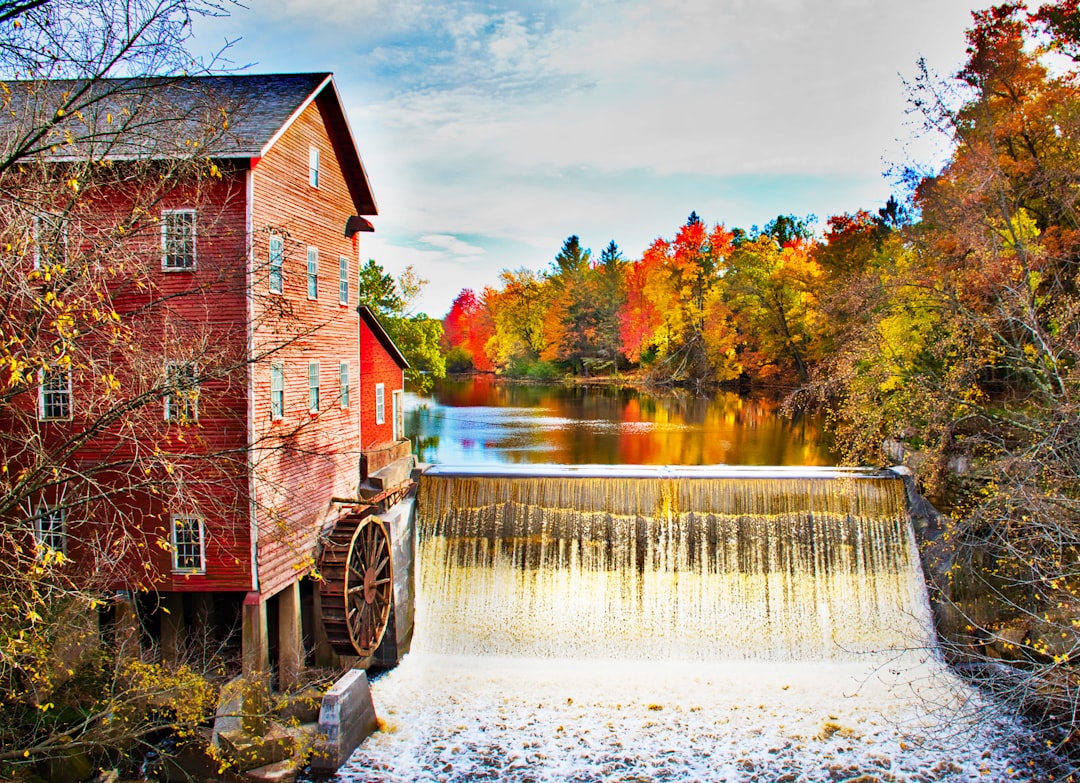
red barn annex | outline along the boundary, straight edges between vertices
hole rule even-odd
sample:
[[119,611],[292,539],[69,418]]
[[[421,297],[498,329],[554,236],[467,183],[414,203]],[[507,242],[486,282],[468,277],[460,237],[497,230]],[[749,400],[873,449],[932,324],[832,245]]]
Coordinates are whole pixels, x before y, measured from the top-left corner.
[[[117,323],[107,341],[101,328],[70,344],[70,357],[40,369],[19,399],[2,409],[6,463],[31,474],[38,464],[26,449],[15,454],[16,441],[71,444],[56,480],[28,489],[17,505],[32,521],[36,546],[64,552],[88,573],[105,574],[111,589],[142,596],[143,621],[169,654],[196,624],[243,624],[244,669],[293,676],[322,637],[319,590],[309,580],[323,543],[342,517],[355,517],[364,463],[365,479],[396,461],[395,484],[365,493],[377,502],[408,483],[409,451],[400,426],[403,357],[367,308],[357,308],[359,234],[374,229],[364,217],[377,215],[376,202],[331,73],[148,79],[145,97],[128,105],[104,101],[78,115],[79,122],[111,128],[117,116],[138,117],[167,103],[175,115],[149,124],[138,138],[116,134],[105,151],[87,153],[114,178],[57,205],[22,210],[27,271],[38,282],[69,275],[72,268],[107,281],[102,307]],[[131,215],[130,224],[151,225],[142,240],[126,240],[127,261],[112,262],[100,243]],[[72,165],[86,150],[55,146],[40,157],[55,170]],[[190,154],[203,138],[196,174],[170,175],[169,159]],[[193,133],[193,126],[215,128],[211,138]],[[56,82],[49,87],[70,92],[72,85]],[[34,111],[29,97],[16,110]]]

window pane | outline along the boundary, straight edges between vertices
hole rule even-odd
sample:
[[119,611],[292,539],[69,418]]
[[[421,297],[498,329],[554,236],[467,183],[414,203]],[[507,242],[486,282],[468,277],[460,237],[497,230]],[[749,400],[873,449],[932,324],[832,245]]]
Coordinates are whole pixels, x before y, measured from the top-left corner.
[[385,423],[385,391],[384,384],[376,384],[375,391],[376,398],[375,403],[376,423],[381,424]]
[[307,275],[308,299],[316,299],[318,292],[318,252],[317,248],[309,247],[307,253]]
[[269,291],[275,293],[282,293],[283,263],[284,247],[283,238],[279,236],[271,236],[269,242]]
[[195,211],[176,211],[163,213],[163,247],[164,253],[163,266],[167,269],[193,269],[195,265]]
[[198,404],[199,390],[196,367],[190,363],[169,363],[166,367],[166,384],[168,391],[165,398],[165,419],[182,423],[196,422],[198,418]]
[[44,373],[41,377],[41,383],[39,391],[39,418],[47,420],[52,419],[68,419],[70,415],[70,372],[57,370]]
[[275,420],[283,418],[284,408],[284,369],[283,365],[279,363],[271,364],[271,418]]
[[34,216],[33,223],[33,265],[35,269],[39,269],[44,265],[63,264],[66,260],[66,246],[67,242],[66,227],[61,216],[52,214]]
[[203,554],[203,528],[202,519],[195,517],[174,517],[173,522],[173,565],[175,570],[201,572],[205,570]]
[[348,258],[342,255],[339,259],[339,301],[343,304],[348,304],[349,299],[348,284]]
[[316,412],[319,410],[320,374],[319,362],[313,362],[309,364],[309,408],[311,412]]
[[319,150],[312,146],[309,150],[309,185],[314,188],[319,188]]
[[35,540],[38,546],[60,552],[65,552],[64,519],[64,509],[49,509],[41,506],[38,510],[38,517],[35,522]]
[[348,408],[350,404],[349,400],[350,394],[350,376],[349,363],[343,361],[340,366],[341,408]]

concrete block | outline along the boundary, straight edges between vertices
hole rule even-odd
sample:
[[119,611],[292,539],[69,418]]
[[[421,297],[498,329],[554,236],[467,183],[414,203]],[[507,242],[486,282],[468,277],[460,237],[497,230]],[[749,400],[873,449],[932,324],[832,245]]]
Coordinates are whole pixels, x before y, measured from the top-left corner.
[[311,761],[312,771],[317,774],[333,774],[349,757],[361,742],[377,730],[378,724],[366,672],[357,668],[344,674],[323,697],[318,726],[319,737],[316,741]]
[[411,455],[396,460],[369,474],[359,488],[360,495],[364,498],[370,498],[388,489],[401,486],[410,480],[413,468],[413,459]]
[[258,783],[294,783],[298,777],[299,763],[292,758],[246,771],[244,775],[244,779]]
[[411,494],[380,515],[390,535],[394,582],[392,609],[386,634],[375,654],[372,665],[380,669],[393,668],[409,650],[414,626],[415,576],[416,498]]
[[293,757],[296,749],[296,739],[283,727],[272,723],[268,732],[263,736],[253,737],[242,731],[232,732],[223,732],[218,736],[222,750],[234,763],[239,771],[244,771],[277,763]]

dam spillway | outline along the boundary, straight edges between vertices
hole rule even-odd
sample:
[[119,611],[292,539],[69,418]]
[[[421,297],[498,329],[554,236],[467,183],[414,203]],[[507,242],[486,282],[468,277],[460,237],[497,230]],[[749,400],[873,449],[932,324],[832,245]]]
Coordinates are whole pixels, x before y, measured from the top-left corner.
[[837,660],[930,645],[929,616],[901,479],[894,474],[868,471],[551,467],[498,473],[434,469],[423,477],[419,500],[419,611],[426,627],[416,642],[421,650],[448,654],[636,660]]
[[515,783],[639,783],[667,781],[835,783],[844,780],[914,783],[1033,780],[1025,759],[1032,740],[947,670],[937,652],[902,479],[893,472],[827,469],[538,466],[486,468],[431,467],[421,478],[418,494],[416,628],[412,651],[397,668],[376,679],[371,688],[383,729],[365,741],[338,775],[348,783],[511,781]]

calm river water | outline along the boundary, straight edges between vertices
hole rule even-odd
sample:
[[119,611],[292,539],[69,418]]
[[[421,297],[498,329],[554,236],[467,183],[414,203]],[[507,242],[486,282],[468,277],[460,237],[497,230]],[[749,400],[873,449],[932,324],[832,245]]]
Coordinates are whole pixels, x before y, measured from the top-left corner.
[[530,385],[503,383],[485,376],[473,380],[440,382],[429,397],[408,396],[406,403],[406,433],[416,443],[420,461],[441,464],[514,463],[700,465],[713,464],[748,465],[833,465],[838,463],[818,417],[784,417],[775,401],[721,392],[710,398],[681,393],[652,394],[635,389],[600,386]]

